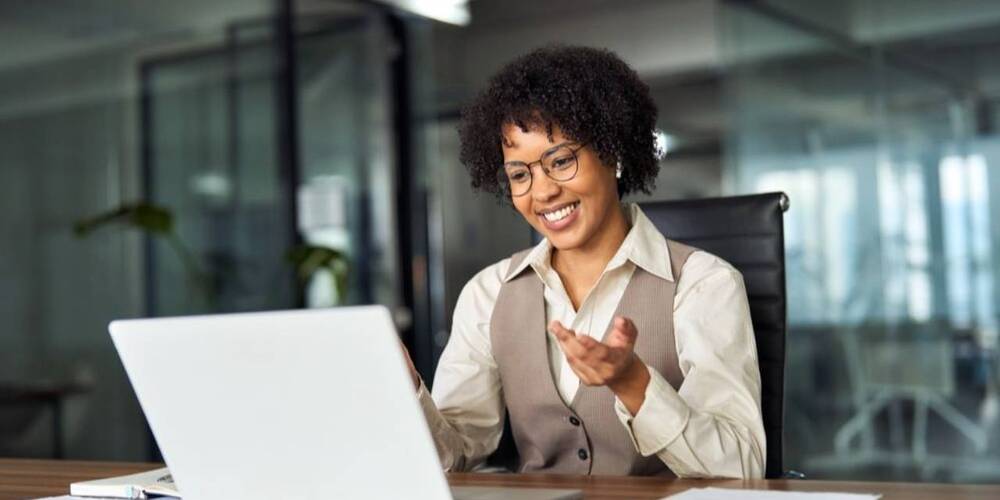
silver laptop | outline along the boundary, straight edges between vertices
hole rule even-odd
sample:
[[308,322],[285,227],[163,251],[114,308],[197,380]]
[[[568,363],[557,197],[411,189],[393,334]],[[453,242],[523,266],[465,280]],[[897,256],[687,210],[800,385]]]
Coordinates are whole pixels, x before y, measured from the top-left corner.
[[563,499],[582,498],[579,491],[511,488],[449,488],[408,374],[388,310],[378,305],[348,308],[114,321],[108,329],[175,483],[185,500],[216,500],[228,498],[251,500],[341,498],[350,499]]

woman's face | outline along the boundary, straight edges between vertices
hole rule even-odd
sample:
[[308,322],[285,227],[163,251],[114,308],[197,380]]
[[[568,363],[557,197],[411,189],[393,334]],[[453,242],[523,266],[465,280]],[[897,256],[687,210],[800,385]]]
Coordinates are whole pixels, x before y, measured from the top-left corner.
[[[599,243],[602,230],[607,229],[615,210],[620,210],[614,169],[602,163],[594,151],[586,146],[576,151],[578,171],[573,179],[563,182],[555,181],[544,173],[538,163],[531,165],[531,186],[528,192],[520,196],[511,196],[514,206],[530,225],[547,239],[558,250],[586,249]],[[531,127],[527,133],[515,125],[506,125],[502,131],[506,142],[502,147],[504,162],[519,161],[527,164],[539,160],[542,155],[559,145],[566,144],[573,150],[581,145],[566,138],[558,127],[553,127],[551,141],[542,127]]]

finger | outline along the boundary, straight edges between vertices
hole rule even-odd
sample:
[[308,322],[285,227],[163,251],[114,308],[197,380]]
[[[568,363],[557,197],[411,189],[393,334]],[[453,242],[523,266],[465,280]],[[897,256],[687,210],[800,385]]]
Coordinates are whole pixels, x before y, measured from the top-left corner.
[[420,385],[420,378],[419,374],[405,345],[400,339],[399,344],[402,350],[412,381],[414,385],[415,389],[419,389]]
[[579,335],[577,338],[580,345],[585,348],[589,350],[599,346],[601,343],[588,335]]
[[557,320],[553,320],[549,325],[549,330],[555,337],[561,341],[565,339],[568,339],[576,336],[575,332],[571,330],[564,327],[561,322]]
[[581,345],[581,338],[585,336],[568,336],[563,338],[558,339],[564,354],[573,356],[579,358],[586,356],[589,350]]
[[585,385],[603,385],[603,379],[597,370],[580,359],[574,356],[567,356],[570,367]]
[[615,318],[612,331],[608,338],[608,344],[613,347],[625,347],[630,348],[634,347],[638,334],[638,332],[633,322],[627,318],[620,317]]
[[585,349],[584,354],[580,357],[590,362],[599,362],[607,359],[609,352],[608,346],[586,335],[577,335],[578,343]]
[[566,329],[559,321],[553,320],[549,326],[550,330],[559,342],[563,349],[564,353],[568,352],[581,357],[587,350],[581,345],[580,340],[588,336],[576,334],[573,330]]
[[629,341],[630,344],[634,344],[634,343],[638,336],[638,331],[634,323],[631,319],[624,317],[619,317],[617,320],[619,327],[620,332],[624,334]]

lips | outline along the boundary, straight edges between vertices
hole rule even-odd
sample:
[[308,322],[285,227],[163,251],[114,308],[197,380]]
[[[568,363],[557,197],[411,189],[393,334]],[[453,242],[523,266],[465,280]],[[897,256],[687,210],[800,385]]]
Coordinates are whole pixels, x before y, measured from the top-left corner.
[[580,202],[572,202],[555,207],[538,213],[538,217],[546,228],[553,231],[557,231],[565,228],[577,219],[577,214]]
[[568,202],[553,207],[537,211],[538,215],[546,217],[554,221],[562,218],[566,216],[579,205],[579,202]]

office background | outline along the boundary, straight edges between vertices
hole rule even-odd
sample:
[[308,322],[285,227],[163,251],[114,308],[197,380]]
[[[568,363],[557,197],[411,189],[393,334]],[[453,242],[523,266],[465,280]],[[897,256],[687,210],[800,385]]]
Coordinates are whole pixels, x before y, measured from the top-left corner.
[[0,455],[146,461],[157,453],[105,329],[111,318],[371,303],[390,305],[420,371],[428,378],[447,339],[452,307],[463,284],[479,269],[531,243],[531,234],[513,211],[472,190],[457,157],[457,112],[501,63],[550,41],[608,47],[628,61],[649,84],[660,109],[659,126],[668,151],[655,192],[633,200],[689,198],[777,190],[790,194],[791,208],[785,216],[789,318],[786,388],[786,466],[819,478],[1000,483],[1000,404],[998,356],[999,254],[992,249],[1000,234],[1000,143],[996,127],[1000,89],[1000,3],[991,1],[875,0],[682,0],[470,1],[465,10],[445,2],[356,2],[324,0],[50,0],[43,2],[0,0],[0,443]]

